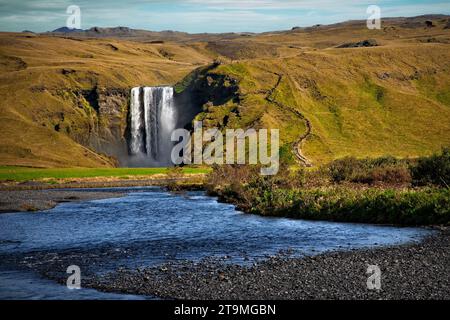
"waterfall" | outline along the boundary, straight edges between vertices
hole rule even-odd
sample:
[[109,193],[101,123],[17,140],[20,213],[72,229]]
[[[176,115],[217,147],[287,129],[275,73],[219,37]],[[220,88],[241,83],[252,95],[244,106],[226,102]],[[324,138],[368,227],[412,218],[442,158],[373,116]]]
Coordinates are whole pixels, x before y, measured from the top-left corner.
[[166,164],[170,162],[170,155],[173,144],[170,140],[170,136],[176,125],[176,115],[173,100],[173,87],[139,87],[131,89],[130,116],[130,142],[129,146],[130,154],[141,157],[146,165],[157,164]]
[[144,139],[143,132],[144,134],[143,127],[143,121],[142,123],[143,114],[141,106],[141,102],[140,95],[141,91],[139,87],[131,89],[130,112],[131,116],[130,127],[131,134],[130,149],[131,154],[137,154],[141,153],[144,149],[143,148],[143,137]]
[[177,121],[175,113],[174,102],[173,96],[174,92],[172,87],[163,87],[162,101],[161,99],[162,104],[160,114],[160,120],[162,125],[160,126],[161,130],[161,137],[168,137],[168,139],[162,142],[161,147],[165,148],[170,147],[170,151],[171,153],[173,144],[170,138],[172,133],[176,128],[176,123]]

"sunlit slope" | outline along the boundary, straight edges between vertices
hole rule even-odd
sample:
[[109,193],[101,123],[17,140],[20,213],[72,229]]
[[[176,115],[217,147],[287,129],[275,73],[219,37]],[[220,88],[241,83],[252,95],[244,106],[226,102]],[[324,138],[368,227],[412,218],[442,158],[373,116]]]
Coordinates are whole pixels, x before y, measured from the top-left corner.
[[[283,58],[248,59],[220,66],[216,71],[239,79],[242,99],[238,111],[226,114],[213,111],[204,116],[214,123],[220,123],[220,117],[227,117],[229,127],[250,124],[254,126],[280,128],[283,143],[287,145],[305,132],[305,122],[291,111],[293,107],[312,123],[312,132],[303,145],[303,153],[317,164],[336,158],[351,155],[360,157],[385,155],[389,154],[401,157],[411,157],[428,154],[450,144],[450,55],[449,46],[445,44],[401,44],[368,48],[332,49],[313,51],[305,50],[294,56]],[[270,103],[266,98],[268,93],[276,84],[281,75],[281,80],[271,95],[278,104]]]
[[[173,84],[199,65],[207,63],[211,60],[190,47],[173,44],[148,44],[123,41],[90,39],[80,40],[41,36],[26,36],[22,34],[0,34],[0,133],[2,137],[0,144],[0,164],[39,166],[113,166],[114,162],[86,147],[96,134],[106,125],[98,115],[99,106],[90,100],[89,96],[99,91],[105,91],[105,103],[107,109],[110,92],[127,92],[132,86],[148,85]],[[117,123],[125,122],[126,112],[112,111],[117,113]],[[127,100],[123,99],[119,108],[127,108]]]

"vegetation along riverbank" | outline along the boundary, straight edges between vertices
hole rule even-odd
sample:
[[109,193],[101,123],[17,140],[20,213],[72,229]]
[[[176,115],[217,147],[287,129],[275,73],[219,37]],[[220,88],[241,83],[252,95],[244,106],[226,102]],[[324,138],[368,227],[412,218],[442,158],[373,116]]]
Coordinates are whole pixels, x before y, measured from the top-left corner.
[[280,216],[305,219],[404,225],[448,225],[450,221],[450,190],[448,184],[450,180],[450,149],[444,149],[440,154],[416,159],[400,159],[389,157],[370,159],[343,158],[332,162],[315,170],[293,169],[284,165],[277,176],[260,176],[256,167],[230,166],[216,167],[209,176],[206,186],[209,194],[218,196],[221,201],[232,203],[245,212],[271,216]]

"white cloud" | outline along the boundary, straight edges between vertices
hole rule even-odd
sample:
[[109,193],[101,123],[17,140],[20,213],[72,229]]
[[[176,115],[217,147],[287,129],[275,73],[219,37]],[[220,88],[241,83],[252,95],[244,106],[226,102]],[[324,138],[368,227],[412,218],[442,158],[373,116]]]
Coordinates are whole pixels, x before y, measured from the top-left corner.
[[66,20],[66,7],[72,4],[79,5],[82,11],[82,28],[88,28],[94,26],[115,26],[119,25],[137,28],[155,30],[169,29],[192,32],[263,31],[287,29],[295,25],[305,26],[319,23],[324,24],[353,19],[367,19],[366,9],[369,4],[377,4],[382,8],[382,17],[391,16],[405,16],[418,15],[426,13],[450,13],[450,2],[441,0],[430,0],[412,1],[408,4],[408,0],[343,0],[339,1],[333,0],[174,0],[170,1],[156,0],[99,0],[95,1],[89,0],[0,0],[0,30],[17,31],[28,29],[39,31],[51,30],[64,25]]
[[[326,9],[333,8],[341,8],[345,7],[367,5],[371,1],[359,0],[343,0],[339,1],[333,0],[284,0],[280,1],[274,0],[227,0],[187,0],[182,2],[203,6],[208,8],[235,9],[250,9],[254,10],[261,9],[275,10],[286,9],[315,9],[322,8]],[[377,2],[376,0],[371,2]]]

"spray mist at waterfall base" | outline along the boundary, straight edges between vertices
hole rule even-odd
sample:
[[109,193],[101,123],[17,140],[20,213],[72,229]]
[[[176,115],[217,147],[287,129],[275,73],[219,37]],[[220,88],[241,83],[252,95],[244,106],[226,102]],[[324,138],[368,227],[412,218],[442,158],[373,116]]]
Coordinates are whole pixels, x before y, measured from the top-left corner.
[[174,166],[174,165],[170,158],[167,160],[159,160],[149,159],[147,155],[145,154],[135,154],[137,155],[132,155],[120,160],[120,163],[121,167],[137,168],[141,168],[164,167],[170,167]]

